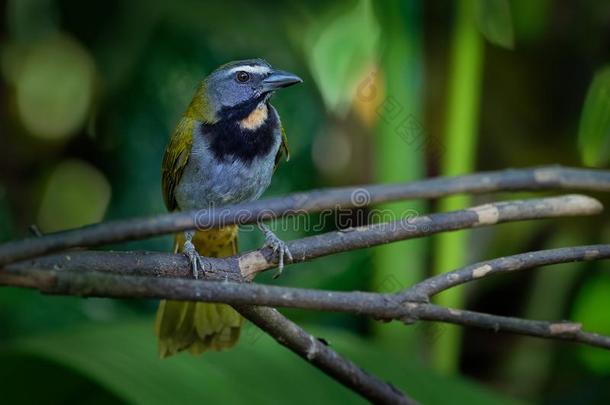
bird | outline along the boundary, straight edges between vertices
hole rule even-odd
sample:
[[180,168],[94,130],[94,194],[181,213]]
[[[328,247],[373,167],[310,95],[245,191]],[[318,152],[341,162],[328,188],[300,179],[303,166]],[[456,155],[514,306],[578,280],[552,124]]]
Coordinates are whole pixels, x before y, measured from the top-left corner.
[[[282,159],[289,159],[287,139],[277,111],[269,102],[277,90],[303,82],[301,78],[290,72],[275,69],[265,60],[256,58],[229,62],[219,67],[200,82],[191,101],[172,134],[165,150],[161,170],[161,184],[165,206],[170,212],[221,208],[226,205],[257,200],[269,186],[274,172]],[[209,350],[220,350],[232,348],[238,340],[243,319],[237,311],[227,304],[162,300],[158,307],[155,326],[160,357],[164,358],[185,350],[196,355]],[[215,229],[199,229],[177,234],[174,241],[174,252],[186,255],[194,278],[210,269],[205,257],[222,257],[237,254],[238,225],[230,225]],[[292,256],[285,242],[278,238],[267,225],[259,221],[258,228],[264,233],[265,245],[273,249],[280,275],[286,261],[292,262]]]

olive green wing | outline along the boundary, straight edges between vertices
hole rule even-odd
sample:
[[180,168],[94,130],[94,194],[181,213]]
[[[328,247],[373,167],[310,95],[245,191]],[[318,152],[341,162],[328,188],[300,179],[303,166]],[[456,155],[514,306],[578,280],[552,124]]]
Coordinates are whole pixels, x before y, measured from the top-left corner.
[[274,170],[276,170],[283,156],[284,158],[285,155],[285,161],[289,161],[290,157],[290,153],[289,151],[286,133],[283,127],[281,127],[281,142],[280,147],[277,154],[276,153]]
[[164,200],[166,207],[170,212],[177,208],[177,203],[175,197],[175,190],[181,178],[185,168],[188,162],[192,147],[194,121],[189,118],[183,117],[178,124],[166,148],[162,165],[162,189]]

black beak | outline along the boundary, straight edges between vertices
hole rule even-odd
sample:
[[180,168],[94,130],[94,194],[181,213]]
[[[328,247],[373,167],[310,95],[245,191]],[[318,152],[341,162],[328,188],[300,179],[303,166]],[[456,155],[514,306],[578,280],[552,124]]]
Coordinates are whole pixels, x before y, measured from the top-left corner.
[[274,70],[271,74],[262,81],[262,92],[268,92],[293,85],[298,83],[302,83],[304,81],[299,77],[289,72],[278,70]]

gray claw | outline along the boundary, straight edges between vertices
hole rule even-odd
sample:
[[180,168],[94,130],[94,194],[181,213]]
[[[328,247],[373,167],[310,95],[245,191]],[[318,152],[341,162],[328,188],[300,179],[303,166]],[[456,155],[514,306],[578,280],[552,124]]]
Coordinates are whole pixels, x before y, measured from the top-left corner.
[[273,277],[274,279],[280,276],[282,273],[284,266],[285,259],[289,262],[293,262],[293,257],[286,243],[280,239],[264,224],[260,224],[259,226],[265,235],[265,247],[271,247],[273,252],[277,257],[278,263],[278,269],[277,273]]
[[204,258],[200,256],[195,247],[191,241],[187,239],[184,244],[183,249],[184,254],[187,256],[191,265],[191,270],[194,278],[198,279],[200,269],[205,275],[205,272],[209,270],[206,262]]

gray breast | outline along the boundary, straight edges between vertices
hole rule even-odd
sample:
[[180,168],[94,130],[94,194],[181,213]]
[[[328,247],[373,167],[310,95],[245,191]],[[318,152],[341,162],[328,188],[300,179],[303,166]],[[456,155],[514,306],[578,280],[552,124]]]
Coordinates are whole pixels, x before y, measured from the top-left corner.
[[[202,209],[253,200],[259,198],[269,185],[273,174],[275,158],[281,142],[281,134],[278,130],[275,143],[267,155],[255,158],[248,164],[238,159],[229,157],[219,161],[210,150],[204,136],[194,136],[191,154],[175,193],[177,203],[181,210]],[[198,134],[199,130],[193,133]]]

